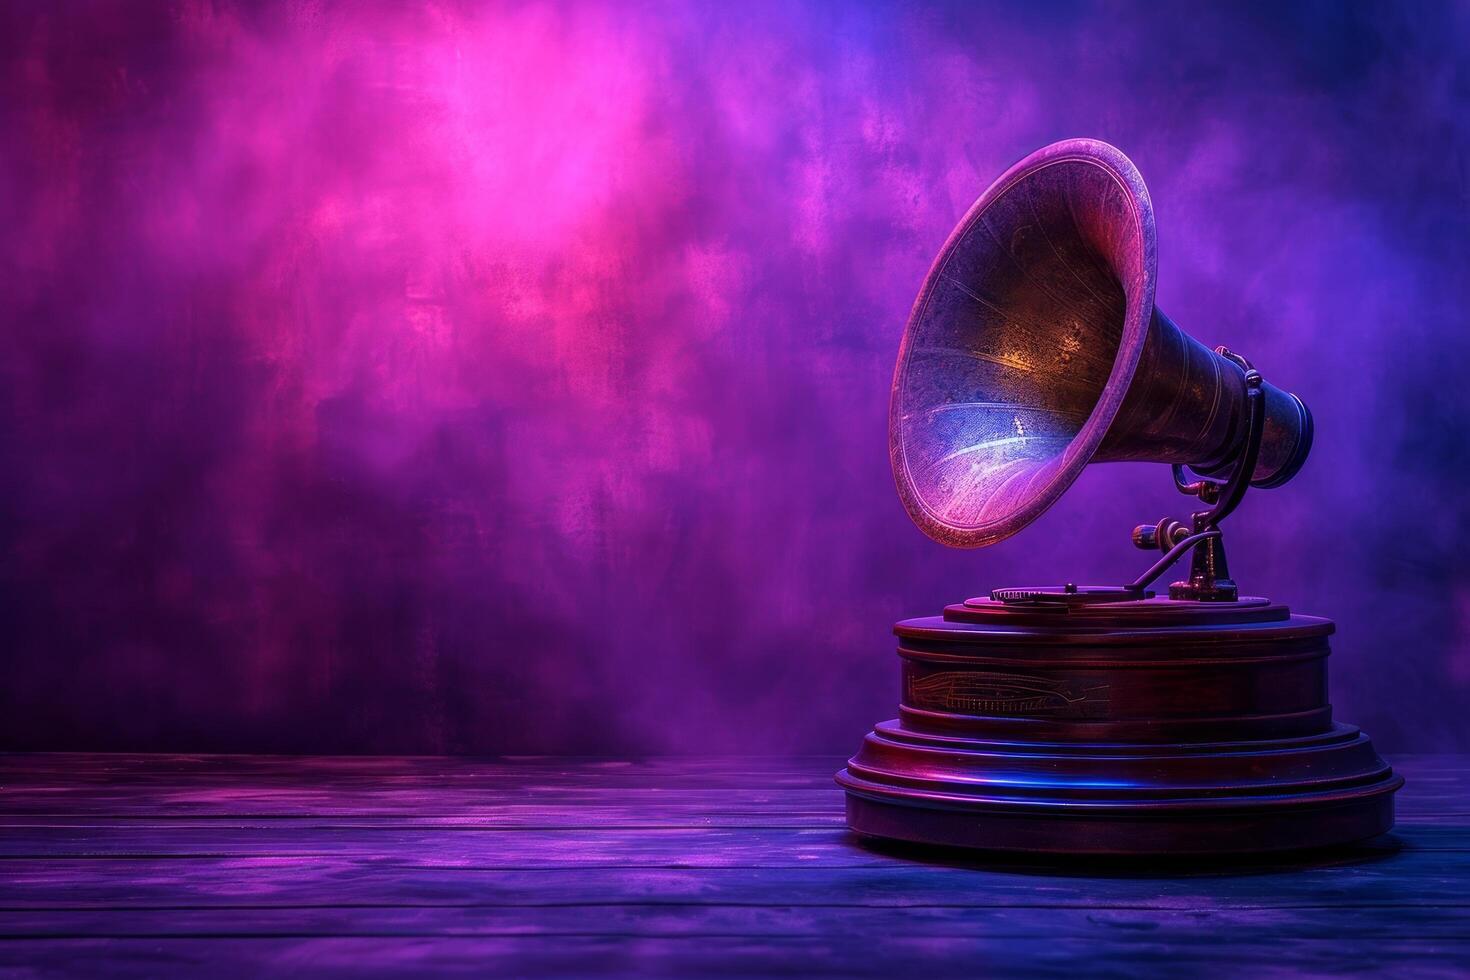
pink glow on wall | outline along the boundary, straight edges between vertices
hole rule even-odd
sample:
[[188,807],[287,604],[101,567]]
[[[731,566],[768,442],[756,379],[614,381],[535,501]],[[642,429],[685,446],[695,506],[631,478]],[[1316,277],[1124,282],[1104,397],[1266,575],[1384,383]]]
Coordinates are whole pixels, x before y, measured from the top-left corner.
[[[898,334],[923,273],[957,217],[993,177],[1029,150],[1063,136],[1092,135],[1124,147],[1149,180],[1161,226],[1160,305],[1203,340],[1239,348],[1318,411],[1319,447],[1298,483],[1242,510],[1233,562],[1246,585],[1343,621],[1338,695],[1381,740],[1464,738],[1447,720],[1467,696],[1466,680],[1435,653],[1393,695],[1432,708],[1398,733],[1373,681],[1394,660],[1358,599],[1383,588],[1401,598],[1426,650],[1463,647],[1463,618],[1420,586],[1444,573],[1465,515],[1423,489],[1458,473],[1450,438],[1470,403],[1446,378],[1464,344],[1456,286],[1466,258],[1463,179],[1445,162],[1466,151],[1460,13],[1214,7],[1132,10],[1111,6],[718,5],[205,3],[44,5],[2,14],[0,254],[6,264],[0,414],[7,645],[16,666],[0,700],[0,730],[12,745],[495,751],[842,748],[891,701],[891,621],[994,586],[1133,575],[1127,528],[1181,507],[1164,474],[1126,466],[1092,473],[1025,538],[976,555],[945,553],[906,523],[887,472],[884,408]],[[1444,355],[1407,373],[1396,354],[1412,348]]]

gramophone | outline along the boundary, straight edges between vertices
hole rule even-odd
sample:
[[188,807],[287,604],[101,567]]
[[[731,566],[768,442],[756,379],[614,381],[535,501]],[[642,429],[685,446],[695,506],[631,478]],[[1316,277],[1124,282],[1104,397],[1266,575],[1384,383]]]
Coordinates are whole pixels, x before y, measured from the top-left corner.
[[[1011,168],[978,199],[943,246],[920,291],[903,336],[890,399],[889,444],[897,491],[914,523],[937,542],[968,549],[1015,535],[1055,502],[1089,462],[1130,460],[1170,463],[1176,489],[1193,500],[1191,517],[1140,525],[1133,544],[1159,555],[1134,581],[1119,585],[1004,588],[895,625],[903,680],[899,718],[878,724],[836,779],[846,792],[848,824],[860,835],[925,844],[1061,854],[1229,854],[1338,845],[1385,833],[1393,824],[1393,794],[1403,783],[1358,729],[1333,720],[1326,681],[1331,623],[1240,592],[1229,571],[1221,526],[1251,488],[1280,488],[1300,470],[1312,446],[1312,417],[1301,399],[1273,385],[1244,356],[1198,343],[1155,307],[1156,233],[1151,200],[1136,166],[1115,147],[1093,140],[1068,140],[1043,148]],[[1188,555],[1187,573],[1156,595],[1155,582]]]

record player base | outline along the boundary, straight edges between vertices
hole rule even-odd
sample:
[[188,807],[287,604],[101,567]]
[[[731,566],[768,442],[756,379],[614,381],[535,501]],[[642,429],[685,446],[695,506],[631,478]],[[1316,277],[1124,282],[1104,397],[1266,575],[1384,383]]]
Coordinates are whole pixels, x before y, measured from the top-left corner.
[[946,608],[944,615],[897,623],[902,679],[899,719],[879,724],[836,778],[847,794],[848,825],[859,835],[924,844],[1043,854],[1126,855],[1222,855],[1317,848],[1364,840],[1393,828],[1393,794],[1404,784],[1357,728],[1333,721],[1327,675],[1331,621],[1297,614],[1265,599],[1246,597],[1228,604],[1158,600],[1050,607],[975,599]]

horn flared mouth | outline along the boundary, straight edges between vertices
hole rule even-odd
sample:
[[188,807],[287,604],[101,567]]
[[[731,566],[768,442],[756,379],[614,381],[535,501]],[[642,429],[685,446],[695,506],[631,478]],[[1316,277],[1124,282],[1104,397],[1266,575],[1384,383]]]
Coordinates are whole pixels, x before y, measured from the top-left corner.
[[899,496],[913,521],[933,539],[956,547],[979,547],[1004,539],[1030,523],[1059,498],[1096,452],[1126,396],[1153,316],[1156,273],[1156,231],[1150,196],[1136,167],[1121,151],[1101,141],[1074,138],[1045,147],[1015,165],[981,195],[951,234],[927,276],[906,326],[893,382],[889,423],[890,455]]

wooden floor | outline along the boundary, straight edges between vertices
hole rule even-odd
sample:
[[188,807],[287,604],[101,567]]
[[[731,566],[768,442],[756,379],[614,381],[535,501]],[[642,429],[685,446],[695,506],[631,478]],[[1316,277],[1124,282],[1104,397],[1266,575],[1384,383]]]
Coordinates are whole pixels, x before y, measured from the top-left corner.
[[591,760],[0,755],[0,976],[331,975],[460,972],[485,976],[602,975],[1168,976],[1283,976],[1387,972],[1397,976],[1467,976],[1470,963],[1470,757],[1422,757],[1392,759],[1410,781],[1400,796],[1400,830],[1368,845],[1287,865],[1037,865],[869,849],[844,831],[841,795],[830,780],[839,759]]

